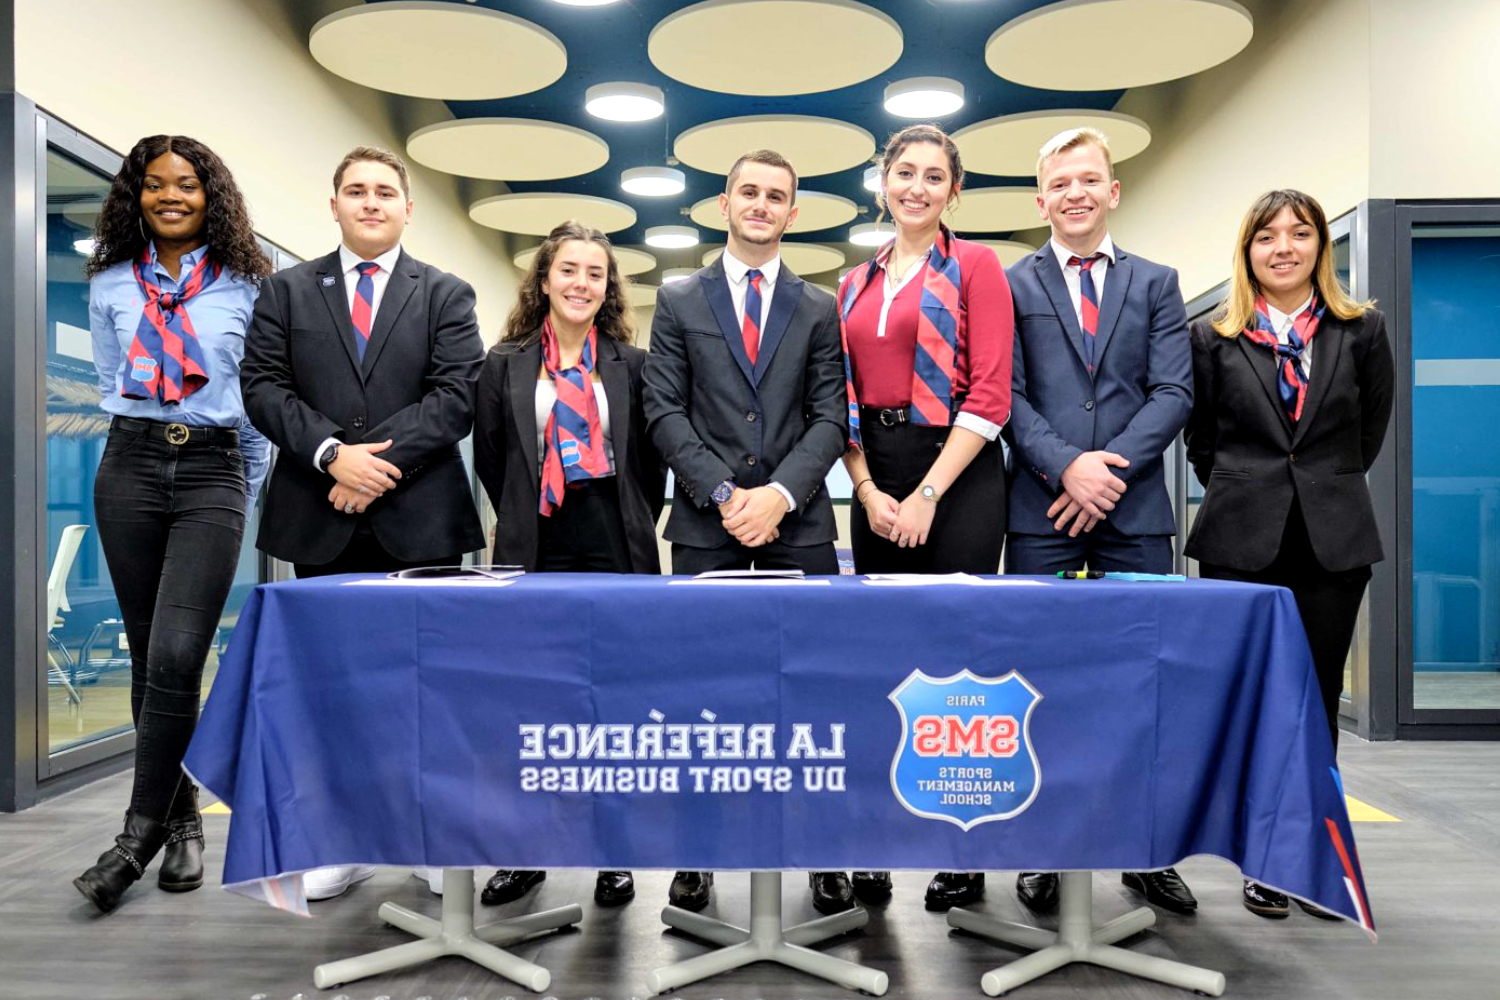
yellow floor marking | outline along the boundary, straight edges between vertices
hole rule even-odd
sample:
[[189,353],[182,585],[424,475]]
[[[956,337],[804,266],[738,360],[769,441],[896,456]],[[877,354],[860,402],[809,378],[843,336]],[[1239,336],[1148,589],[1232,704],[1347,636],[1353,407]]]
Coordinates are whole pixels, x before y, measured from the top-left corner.
[[202,808],[200,812],[204,815],[230,815],[231,811],[227,805],[222,802],[217,802],[213,804]]
[[1346,805],[1351,822],[1402,822],[1398,818],[1351,796],[1346,795]]

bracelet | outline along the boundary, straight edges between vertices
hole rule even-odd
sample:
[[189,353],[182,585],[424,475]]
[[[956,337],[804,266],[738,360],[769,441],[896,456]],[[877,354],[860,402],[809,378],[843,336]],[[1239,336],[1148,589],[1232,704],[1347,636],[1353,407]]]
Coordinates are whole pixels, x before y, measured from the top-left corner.
[[864,505],[865,499],[859,495],[859,488],[867,483],[872,484],[872,492],[878,491],[878,487],[875,487],[871,478],[866,478],[855,485],[854,490],[854,495],[857,501]]

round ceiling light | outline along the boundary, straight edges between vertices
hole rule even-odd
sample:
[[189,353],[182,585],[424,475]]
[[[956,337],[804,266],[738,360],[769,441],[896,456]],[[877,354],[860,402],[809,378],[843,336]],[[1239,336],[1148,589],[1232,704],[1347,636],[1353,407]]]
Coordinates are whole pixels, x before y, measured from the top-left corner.
[[586,92],[586,109],[590,114],[606,120],[620,122],[636,122],[649,120],[660,116],[664,111],[664,95],[661,89],[650,85],[625,82],[612,82],[590,86]]
[[895,229],[890,224],[882,223],[868,223],[853,226],[849,233],[849,242],[859,246],[878,247],[893,239],[895,235]]
[[680,194],[685,190],[685,175],[682,171],[667,167],[640,167],[624,170],[621,175],[621,187],[627,193],[650,197],[665,197]]
[[964,87],[959,81],[941,77],[917,77],[891,83],[884,90],[884,108],[889,114],[906,118],[929,118],[949,115],[959,110],[965,104]]
[[882,187],[882,178],[880,165],[870,165],[864,172],[863,177],[863,187],[867,190],[876,193],[880,192]]
[[688,267],[677,267],[664,269],[661,275],[661,283],[663,285],[686,279],[695,273],[695,269]]
[[673,225],[649,227],[645,232],[645,241],[648,245],[663,249],[680,249],[695,246],[699,241],[699,232],[693,227]]

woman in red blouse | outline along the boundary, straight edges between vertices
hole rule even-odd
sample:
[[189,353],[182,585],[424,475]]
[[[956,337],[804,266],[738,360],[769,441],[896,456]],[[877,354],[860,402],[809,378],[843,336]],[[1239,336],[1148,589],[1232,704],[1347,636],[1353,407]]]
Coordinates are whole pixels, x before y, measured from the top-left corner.
[[[891,136],[883,152],[881,207],[890,212],[897,234],[867,263],[849,271],[839,290],[850,406],[851,442],[844,461],[865,516],[852,515],[850,525],[855,566],[858,573],[997,573],[1006,522],[1006,491],[1000,431],[1010,416],[1014,316],[1010,290],[998,259],[987,246],[955,238],[940,217],[957,199],[964,177],[959,152],[950,138],[934,125],[913,125]],[[929,908],[940,909],[973,901],[983,894],[983,874],[938,873],[926,893]],[[889,873],[854,873],[855,894],[868,903],[890,895]]]

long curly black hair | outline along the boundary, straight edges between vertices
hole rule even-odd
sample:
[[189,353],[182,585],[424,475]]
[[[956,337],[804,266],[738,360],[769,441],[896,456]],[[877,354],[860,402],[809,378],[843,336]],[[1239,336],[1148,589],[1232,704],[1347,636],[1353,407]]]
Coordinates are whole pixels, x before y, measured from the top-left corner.
[[517,302],[508,316],[502,341],[527,341],[536,336],[550,308],[549,298],[542,290],[558,250],[564,241],[575,240],[595,243],[605,249],[608,259],[605,297],[594,321],[599,334],[624,343],[633,343],[634,326],[628,301],[628,281],[621,272],[608,237],[601,231],[571,220],[556,226],[539,247],[520,283]]
[[138,258],[146,245],[148,230],[139,204],[147,165],[163,154],[176,153],[191,164],[203,185],[206,202],[204,235],[210,259],[256,283],[272,272],[272,263],[257,243],[243,197],[225,163],[204,144],[186,136],[152,135],[137,141],[112,181],[96,226],[95,245],[84,271],[89,278],[114,264]]

